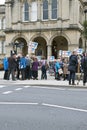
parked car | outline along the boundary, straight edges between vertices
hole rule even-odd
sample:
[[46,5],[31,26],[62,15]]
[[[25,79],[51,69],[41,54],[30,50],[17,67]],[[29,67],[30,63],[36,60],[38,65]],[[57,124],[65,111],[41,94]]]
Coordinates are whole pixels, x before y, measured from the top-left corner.
[[4,70],[3,61],[3,59],[0,59],[0,70]]

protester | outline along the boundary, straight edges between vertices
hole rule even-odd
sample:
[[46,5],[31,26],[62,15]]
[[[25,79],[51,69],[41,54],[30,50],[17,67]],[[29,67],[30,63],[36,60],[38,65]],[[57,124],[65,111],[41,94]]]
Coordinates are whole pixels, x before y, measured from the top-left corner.
[[8,78],[8,59],[6,55],[3,60],[4,70],[5,71],[4,74],[4,79],[7,80]]
[[77,68],[78,65],[77,52],[75,51],[74,50],[72,54],[69,58],[69,64],[68,69],[70,73],[69,76],[69,84],[70,86],[72,81],[72,85],[75,85],[75,75]]
[[32,71],[33,79],[36,80],[34,79],[38,80],[38,69],[39,63],[36,57],[34,57],[34,60],[32,66]]
[[68,63],[66,57],[63,62],[63,80],[68,80]]
[[8,81],[10,77],[10,73],[12,76],[12,80],[17,80],[15,78],[15,74],[17,66],[16,58],[16,54],[14,54],[8,58]]
[[54,59],[56,60],[53,62],[55,62],[54,66],[55,70],[55,78],[56,80],[60,80],[60,76],[58,72],[59,68],[60,70],[60,65],[58,61],[59,60]]
[[26,55],[25,60],[26,58],[26,64],[25,73],[25,77],[26,79],[30,79],[30,60],[29,55]]
[[20,71],[21,73],[20,72],[21,76],[21,80],[25,80],[25,74],[26,64],[26,60],[24,55],[21,55],[20,60],[20,64],[19,62],[20,66]]
[[46,59],[45,61],[45,57],[42,57],[41,64],[41,73],[42,71],[41,75],[41,79],[47,79],[47,73],[48,65]]
[[85,53],[84,52],[83,57],[81,61],[81,65],[83,70],[83,75],[84,73],[83,78],[83,85],[85,86],[87,79],[87,53]]

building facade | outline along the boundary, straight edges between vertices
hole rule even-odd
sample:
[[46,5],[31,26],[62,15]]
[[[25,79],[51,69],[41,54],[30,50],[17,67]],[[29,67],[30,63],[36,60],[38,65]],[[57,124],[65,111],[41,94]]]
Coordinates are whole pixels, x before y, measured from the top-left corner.
[[11,51],[12,50],[16,50],[18,54],[19,53],[21,52],[25,54],[23,55],[29,54],[29,56],[32,52],[30,51],[31,43],[31,42],[35,42],[39,43],[35,51],[35,55],[39,56],[43,55],[47,58],[50,56],[55,56],[55,58],[57,58],[59,54],[59,50],[69,50],[71,51],[76,48],[84,48],[84,39],[82,35],[84,17],[84,9],[85,3],[84,5],[84,0],[5,0],[5,5],[0,5],[0,54],[2,58],[5,54],[10,55]]

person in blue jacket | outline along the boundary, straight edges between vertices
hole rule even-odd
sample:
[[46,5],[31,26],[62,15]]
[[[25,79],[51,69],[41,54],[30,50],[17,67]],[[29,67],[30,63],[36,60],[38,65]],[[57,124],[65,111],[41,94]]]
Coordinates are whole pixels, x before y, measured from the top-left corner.
[[20,70],[22,77],[22,78],[20,79],[25,80],[25,75],[26,63],[26,59],[24,55],[23,54],[20,58],[20,64],[19,62]]
[[60,65],[58,61],[56,59],[55,62],[54,66],[55,74],[55,79],[60,80],[60,77],[58,71],[60,69]]
[[4,72],[5,70],[4,75],[4,79],[7,80],[8,78],[8,59],[6,55],[3,60]]

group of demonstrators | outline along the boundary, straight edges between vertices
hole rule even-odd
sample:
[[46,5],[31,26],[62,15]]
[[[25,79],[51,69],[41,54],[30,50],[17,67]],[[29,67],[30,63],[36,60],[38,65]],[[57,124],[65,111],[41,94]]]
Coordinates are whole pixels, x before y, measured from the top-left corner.
[[29,79],[38,80],[38,68],[41,69],[41,79],[47,79],[47,69],[49,73],[49,74],[54,76],[56,80],[68,80],[70,86],[71,84],[74,85],[75,85],[76,73],[82,73],[82,71],[84,75],[83,78],[83,85],[87,84],[86,83],[87,73],[87,53],[83,53],[83,55],[79,56],[78,56],[76,51],[73,51],[69,58],[61,58],[55,59],[52,61],[47,61],[44,56],[43,56],[41,60],[39,62],[36,56],[33,56],[29,57],[29,55],[24,56],[23,54],[17,54],[19,55],[13,54],[9,57],[7,57],[5,56],[3,61],[4,65],[4,71],[5,69],[4,78],[5,80],[9,80],[11,77],[13,81],[18,79],[23,80]]
[[29,55],[24,56],[23,54],[17,54],[19,55],[13,54],[9,57],[7,57],[5,56],[3,61],[5,73],[4,74],[4,79],[7,80],[9,80],[12,76],[12,80],[18,80],[16,79],[24,80],[29,79],[38,80],[38,68],[41,68],[42,73],[41,75],[41,79],[47,79],[47,73],[46,75],[47,68],[46,68],[47,66],[47,62],[44,57],[42,58],[41,62],[38,62],[38,60],[36,56],[29,57]]

